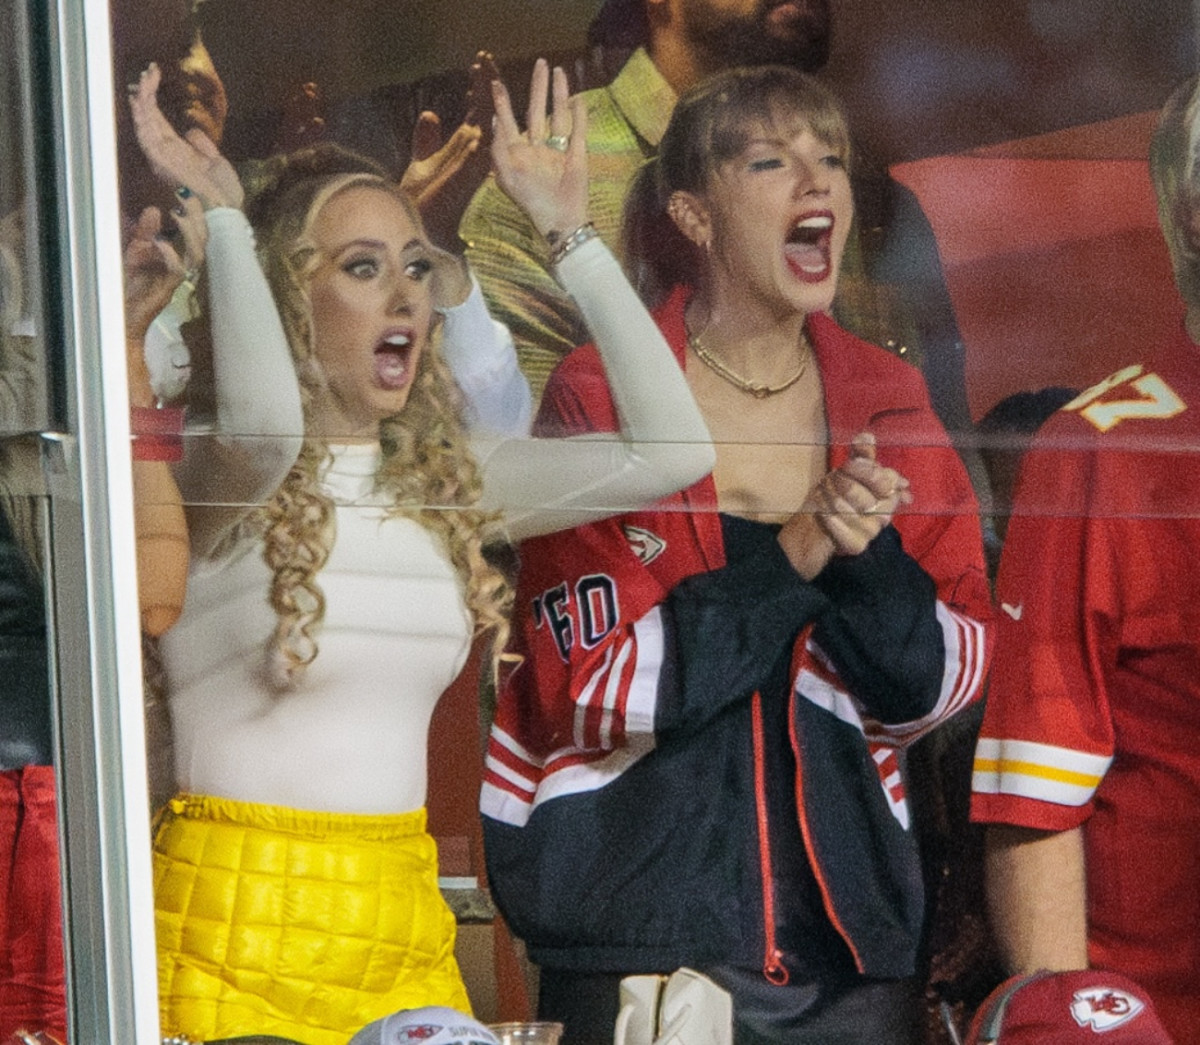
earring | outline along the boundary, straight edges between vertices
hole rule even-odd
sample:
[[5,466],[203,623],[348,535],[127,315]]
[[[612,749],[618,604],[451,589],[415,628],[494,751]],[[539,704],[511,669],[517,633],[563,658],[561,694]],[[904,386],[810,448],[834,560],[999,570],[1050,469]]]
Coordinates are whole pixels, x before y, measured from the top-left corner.
[[682,193],[678,192],[671,196],[667,205],[667,213],[675,224],[685,237],[692,241],[695,245],[704,249],[706,253],[710,252],[711,246],[709,240],[696,240],[700,228],[699,216],[688,199]]

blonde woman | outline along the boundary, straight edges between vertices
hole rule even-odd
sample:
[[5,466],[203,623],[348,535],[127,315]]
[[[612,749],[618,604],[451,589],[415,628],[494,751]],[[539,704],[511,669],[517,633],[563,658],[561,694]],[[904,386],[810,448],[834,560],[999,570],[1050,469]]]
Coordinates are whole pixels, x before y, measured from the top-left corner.
[[[273,498],[241,519],[193,569],[183,619],[164,645],[175,739],[178,794],[164,814],[154,845],[163,1033],[201,1039],[256,1032],[283,1035],[314,1045],[339,1045],[359,1026],[398,1009],[433,1004],[470,1009],[453,956],[454,920],[437,891],[435,846],[425,831],[426,749],[430,713],[464,664],[475,633],[485,629],[502,650],[510,592],[480,552],[492,533],[520,539],[652,501],[704,475],[714,460],[708,433],[664,340],[586,219],[586,167],[581,108],[568,101],[565,75],[539,62],[533,77],[528,133],[520,133],[502,86],[496,84],[497,124],[493,154],[498,178],[548,239],[555,272],[592,323],[624,421],[619,434],[576,441],[469,437],[461,421],[459,393],[444,361],[436,295],[445,258],[430,247],[412,203],[393,183],[325,149],[277,161],[273,177],[246,204],[299,378],[304,418],[303,450]],[[142,84],[134,107],[154,105],[151,79]],[[475,328],[503,336],[489,320]],[[277,389],[255,390],[268,403]]]

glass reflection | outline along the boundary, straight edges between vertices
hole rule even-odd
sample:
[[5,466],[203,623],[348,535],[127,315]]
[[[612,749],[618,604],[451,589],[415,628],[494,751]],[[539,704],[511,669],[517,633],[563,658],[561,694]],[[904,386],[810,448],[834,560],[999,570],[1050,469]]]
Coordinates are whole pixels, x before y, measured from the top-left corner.
[[66,1014],[54,772],[53,763],[50,685],[43,578],[44,503],[37,437],[0,438],[0,862],[0,1041],[19,1028],[65,1036]]
[[[881,167],[910,160],[895,182],[927,211],[945,272],[937,274],[939,309],[904,310],[891,292],[860,291],[846,307],[869,317],[892,347],[912,347],[921,321],[944,328],[954,367],[926,371],[935,394],[954,403],[959,448],[971,467],[978,441],[964,404],[979,418],[1008,396],[1046,385],[1085,387],[1105,371],[1102,356],[1135,342],[1144,320],[1161,324],[1163,312],[1143,293],[1158,273],[1145,228],[1094,230],[1089,222],[1106,178],[1136,189],[1145,151],[1133,125],[1016,145],[1008,141],[1077,123],[1126,119],[1157,103],[1190,60],[1190,5],[1162,4],[1154,27],[1139,24],[1126,3],[1037,2],[964,24],[912,3],[833,5],[835,33],[827,72],[845,85],[864,146]],[[493,4],[447,11],[444,5],[408,4],[403,19],[381,16],[378,3],[356,2],[339,12],[338,31],[322,32],[326,15],[307,3],[246,5],[211,0],[195,13],[216,60],[211,61],[185,9],[183,37],[170,35],[122,51],[137,27],[164,24],[146,15],[172,6],[143,0],[127,4],[135,21],[117,22],[118,86],[132,81],[152,57],[179,83],[164,90],[164,105],[219,142],[228,122],[227,152],[249,176],[270,153],[325,139],[369,151],[396,178],[411,156],[420,155],[421,110],[433,108],[443,128],[457,125],[466,110],[467,64],[476,46],[492,47],[507,71],[526,67],[532,14],[512,4],[501,26]],[[211,339],[193,283],[150,325],[148,363],[157,403],[185,403],[194,424],[217,421]],[[539,28],[539,43],[562,52],[589,87],[607,82],[629,54],[597,56],[584,45],[584,27],[597,4],[561,4]],[[977,429],[988,474],[971,470],[982,500],[997,491],[996,511],[1005,512],[1011,460],[1032,420],[1005,418],[1003,409]],[[473,749],[454,763],[434,767],[434,821],[444,793],[469,796],[443,824],[454,837],[476,837],[469,793],[478,781]],[[147,200],[170,210],[172,185],[136,187],[137,156],[122,161],[131,224]],[[1105,11],[1113,9],[1129,31],[1127,48],[1100,48]],[[244,502],[250,499],[234,489],[192,487],[195,501]],[[1108,299],[1114,285],[1138,300],[1113,324]],[[1066,209],[1080,225],[1065,238],[1041,236]],[[39,393],[17,390],[21,366],[9,367],[9,404]],[[251,453],[250,431],[225,433]],[[426,218],[435,239],[452,246],[452,237]],[[926,502],[921,509],[932,516],[957,509]],[[1064,207],[1062,186],[1071,184],[1074,208]],[[987,189],[963,191],[967,175]],[[1130,278],[1131,244],[1141,260]],[[1117,135],[1118,150],[1102,144],[1109,133]],[[922,159],[971,149],[975,155]],[[972,864],[954,872],[969,877],[979,870]],[[957,840],[935,836],[933,847]]]
[[0,143],[0,275],[4,289],[2,343],[0,347],[0,434],[35,430],[45,424],[47,414],[44,327],[40,320],[42,272],[39,253],[38,182],[35,173],[32,77],[26,5],[5,0],[0,5]]
[[35,433],[47,420],[44,326],[41,317],[41,263],[34,149],[34,122],[27,5],[6,2],[0,4],[0,241],[0,1041],[21,1028],[65,1038],[67,1021],[49,655],[45,590],[47,498],[41,470],[39,439]]
[[0,1041],[16,1030],[45,1031],[60,1039],[65,1038],[66,1015],[58,837],[46,610],[43,588],[45,573],[45,501],[37,436],[0,438]]

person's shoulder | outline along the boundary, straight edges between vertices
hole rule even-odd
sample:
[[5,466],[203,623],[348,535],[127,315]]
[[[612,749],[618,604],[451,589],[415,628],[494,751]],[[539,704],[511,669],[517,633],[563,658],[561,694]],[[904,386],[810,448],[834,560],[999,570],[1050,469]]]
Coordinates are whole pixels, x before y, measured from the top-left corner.
[[562,437],[587,431],[606,431],[616,429],[616,417],[603,364],[598,351],[593,345],[585,345],[571,351],[555,368],[546,384],[534,428],[535,434],[544,437]]
[[589,88],[583,91],[579,95],[588,111],[589,116],[599,109],[612,105],[611,93],[608,84]]
[[1075,443],[1129,450],[1139,448],[1152,449],[1155,439],[1191,438],[1200,433],[1200,416],[1195,412],[1200,403],[1200,356],[1192,345],[1188,357],[1181,359],[1175,351],[1147,356],[1118,369],[1081,391],[1076,397],[1062,406],[1040,429],[1039,436],[1062,439],[1069,438]]
[[572,387],[598,378],[606,382],[604,366],[598,350],[595,345],[590,343],[574,349],[565,356],[555,368],[547,385],[548,393],[554,386]]
[[590,173],[605,175],[614,161],[611,157],[614,153],[621,172],[644,159],[635,127],[608,87],[600,87],[583,92],[586,107],[587,123],[586,137],[588,148]]
[[467,205],[460,223],[459,234],[471,250],[475,240],[502,239],[506,236],[514,236],[518,231],[532,237],[532,226],[522,210],[500,187],[493,175],[489,174],[476,191]]

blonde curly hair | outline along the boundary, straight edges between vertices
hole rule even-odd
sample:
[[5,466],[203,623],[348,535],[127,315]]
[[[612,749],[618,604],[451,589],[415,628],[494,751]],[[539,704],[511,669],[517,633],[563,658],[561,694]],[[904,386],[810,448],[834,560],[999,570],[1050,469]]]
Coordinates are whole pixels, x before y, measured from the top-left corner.
[[[512,592],[504,576],[483,557],[484,542],[498,532],[497,515],[473,508],[481,493],[480,473],[468,445],[462,415],[462,397],[440,352],[440,322],[436,319],[403,410],[380,423],[381,458],[375,488],[390,495],[389,514],[412,518],[438,536],[463,585],[477,633],[491,632],[493,670],[497,669],[507,643]],[[424,236],[417,211],[406,195],[367,161],[325,146],[274,160],[247,205],[260,255],[293,354],[307,419],[319,386],[308,284],[320,262],[311,231],[317,216],[334,197],[353,188],[368,187],[388,193],[402,203],[420,234]],[[256,513],[253,523],[263,542],[263,556],[273,574],[268,598],[279,620],[268,647],[268,673],[274,685],[284,689],[295,683],[318,653],[317,635],[326,604],[318,579],[334,541],[334,504],[320,489],[319,475],[330,454],[325,440],[307,437],[303,450],[274,498]]]

